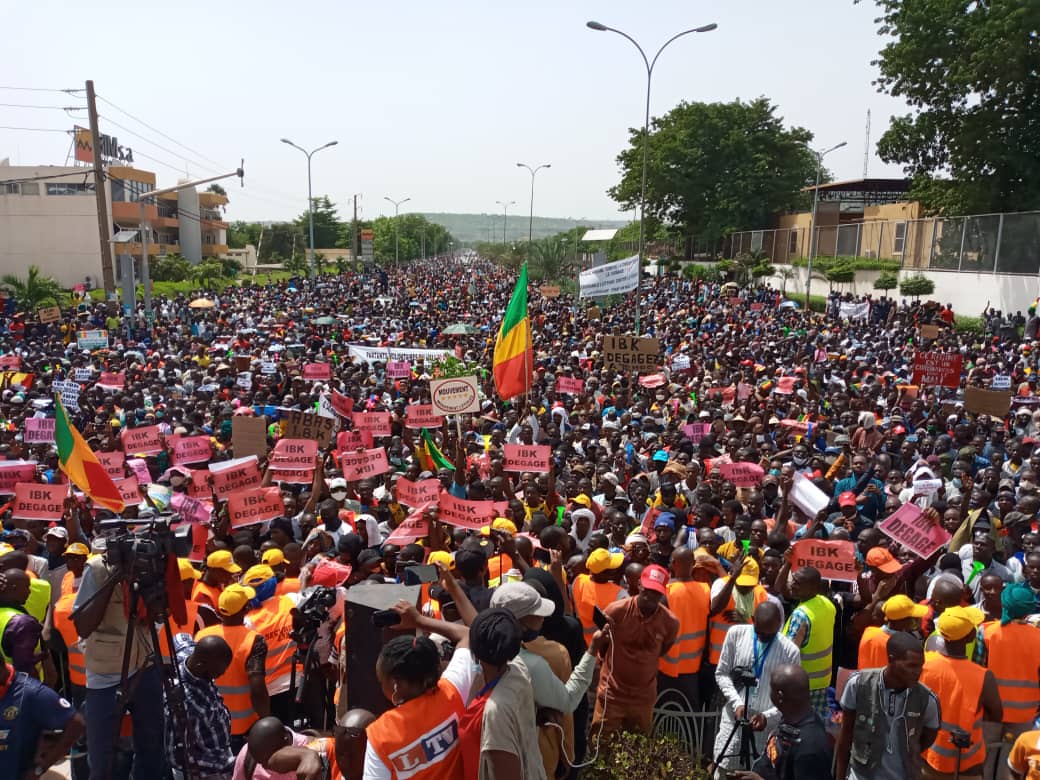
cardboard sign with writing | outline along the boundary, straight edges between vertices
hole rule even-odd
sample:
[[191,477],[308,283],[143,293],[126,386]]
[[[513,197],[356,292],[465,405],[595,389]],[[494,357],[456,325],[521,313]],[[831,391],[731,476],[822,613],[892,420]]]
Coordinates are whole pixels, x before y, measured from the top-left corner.
[[121,435],[123,449],[126,454],[138,454],[149,455],[161,452],[163,447],[160,429],[157,425],[124,429]]
[[372,447],[374,443],[371,436],[360,431],[344,431],[337,434],[336,445],[336,449],[342,452],[352,451],[361,448],[368,448]]
[[172,462],[177,465],[206,462],[211,458],[212,454],[210,441],[208,436],[179,436],[171,439],[172,447]]
[[1,356],[0,357],[0,369],[18,371],[21,367],[21,357],[15,354],[6,354]]
[[909,502],[902,505],[898,510],[883,521],[878,527],[882,532],[923,559],[930,557],[935,551],[950,541],[951,535],[938,524],[929,519],[917,505]]
[[270,463],[280,470],[293,471],[309,471],[314,469],[318,447],[314,440],[306,439],[291,439],[285,438],[278,441],[271,454]]
[[15,487],[15,496],[12,513],[12,518],[31,520],[59,520],[63,513],[64,501],[68,494],[68,487],[64,485],[50,485],[31,483],[17,483]]
[[366,431],[374,437],[391,436],[391,417],[389,412],[354,412],[351,417],[352,425],[352,429],[364,432]]
[[442,424],[442,418],[436,415],[431,404],[414,404],[406,406],[405,415],[405,427],[412,429],[419,429],[423,428],[436,429]]
[[395,379],[407,379],[411,378],[411,364],[407,361],[389,361],[386,365],[386,373],[388,378]]
[[302,375],[303,379],[307,381],[327,381],[331,379],[332,375],[332,368],[331,364],[325,363],[310,363],[304,365]]
[[740,462],[720,465],[720,474],[722,478],[738,487],[755,487],[759,485],[764,475],[762,467],[754,463]]
[[354,399],[335,390],[332,390],[330,398],[331,406],[336,413],[343,417],[350,417],[353,411]]
[[42,308],[38,311],[39,319],[42,324],[47,324],[59,321],[61,318],[61,308],[56,306]]
[[1008,391],[988,390],[972,387],[968,387],[965,391],[964,403],[966,411],[1002,418],[1009,413],[1011,402],[1011,395]]
[[583,380],[565,377],[559,377],[557,381],[557,391],[561,393],[565,393],[574,395],[578,395],[582,393],[584,388],[584,384]]
[[636,338],[624,336],[604,335],[603,340],[603,358],[605,367],[637,371],[654,368],[659,365],[661,348],[659,339],[653,338]]
[[336,421],[332,419],[313,413],[307,413],[297,410],[287,412],[284,421],[284,434],[285,438],[302,439],[311,439],[317,441],[320,447],[324,449],[328,447],[335,431]]
[[116,373],[112,372],[101,372],[96,384],[102,387],[119,389],[125,387],[126,379],[125,372]]
[[82,383],[91,381],[93,374],[93,369],[89,367],[76,367],[73,372],[73,378],[75,382]]
[[137,458],[133,458],[126,462],[134,476],[140,485],[146,485],[152,482],[152,479],[147,464],[144,460]]
[[711,427],[710,423],[691,423],[683,426],[683,433],[692,443],[696,444],[700,442],[704,437],[710,433]]
[[234,366],[236,373],[249,372],[252,360],[251,355],[236,355],[234,359]]
[[267,417],[256,417],[239,415],[232,417],[232,446],[235,456],[239,458],[251,455],[266,456],[268,450],[267,439]]
[[561,293],[561,288],[557,285],[543,285],[539,287],[539,291],[542,296],[548,298],[558,298]]
[[505,444],[503,448],[504,452],[504,470],[518,472],[529,471],[540,473],[548,473],[550,469],[551,453],[551,447],[546,445]]
[[24,440],[26,444],[45,444],[54,442],[54,435],[56,422],[54,418],[26,418],[25,425]]
[[186,521],[199,524],[209,522],[212,518],[213,507],[209,502],[199,499],[193,498],[182,493],[176,493],[171,496],[170,507]]
[[125,454],[120,451],[115,451],[111,452],[97,452],[96,455],[100,463],[112,479],[121,479],[126,476],[125,465]]
[[257,456],[252,455],[232,460],[210,464],[208,469],[213,476],[213,489],[219,499],[226,499],[231,493],[248,488],[258,487],[263,479],[259,471]]
[[360,451],[346,452],[341,455],[342,470],[347,481],[352,482],[386,473],[390,468],[385,449],[380,447]]
[[470,501],[457,498],[446,492],[440,494],[438,504],[438,517],[439,521],[455,526],[472,530],[477,530],[490,524],[496,516],[494,501]]
[[818,570],[823,579],[854,582],[858,577],[854,543],[850,541],[825,541],[814,539],[803,539],[793,544],[794,556],[793,569],[809,566]]
[[279,488],[275,487],[260,487],[236,491],[228,496],[228,510],[231,528],[239,528],[273,519],[284,514],[284,506]]
[[16,485],[23,482],[29,483],[35,478],[37,463],[33,461],[18,460],[0,462],[0,494],[9,495],[14,493]]
[[424,511],[420,509],[408,515],[406,519],[396,528],[389,535],[383,544],[393,544],[401,546],[411,543],[428,535],[429,531],[429,520]]
[[476,412],[480,412],[480,403],[477,378],[473,375],[453,378],[434,380],[430,382],[431,399],[434,413],[441,416]]
[[937,325],[923,324],[921,327],[921,338],[925,340],[934,340],[938,338],[939,334],[939,328]]
[[414,508],[430,503],[437,503],[441,489],[440,481],[436,479],[427,479],[414,482],[403,477],[398,479],[395,488],[396,498],[398,502]]
[[942,353],[934,352],[917,352],[914,357],[912,384],[919,385],[950,387],[955,389],[959,387],[963,360],[963,356],[959,354]]
[[114,479],[113,481],[121,496],[124,502],[128,506],[135,506],[140,505],[144,501],[139,488],[139,484],[135,478],[126,478]]

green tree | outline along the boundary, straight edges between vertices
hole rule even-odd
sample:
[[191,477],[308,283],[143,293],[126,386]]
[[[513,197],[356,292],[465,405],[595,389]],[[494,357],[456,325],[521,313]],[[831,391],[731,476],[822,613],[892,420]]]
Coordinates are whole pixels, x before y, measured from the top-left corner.
[[901,164],[914,179],[912,192],[929,210],[960,214],[1040,209],[1040,91],[1037,87],[1040,59],[1036,30],[1040,29],[1040,5],[1034,0],[980,0],[976,2],[951,2],[947,0],[880,0],[879,34],[887,39],[879,54],[878,90],[908,102],[912,112],[895,118],[877,145],[882,160]]
[[220,281],[222,277],[222,267],[218,260],[212,258],[208,258],[194,266],[192,274],[192,280],[204,289],[214,289]]
[[243,264],[235,258],[225,257],[212,258],[221,265],[221,276],[225,278],[236,279],[243,269]]
[[286,259],[282,263],[284,269],[289,272],[298,275],[307,275],[310,269],[309,262],[309,258],[303,253],[298,253]]
[[165,256],[161,256],[150,262],[149,270],[150,278],[155,281],[181,282],[190,279],[193,273],[193,267],[190,261],[179,254],[170,254]]
[[[750,102],[712,103],[682,103],[665,115],[651,120],[647,190],[647,217],[670,225],[673,231],[714,242],[736,229],[765,226],[775,212],[804,206],[808,198],[800,189],[815,182],[816,160],[809,146],[813,134],[802,128],[785,129],[770,102],[763,97]],[[618,157],[623,179],[607,192],[626,210],[638,205],[642,166],[642,130],[630,130],[630,144]]]
[[887,292],[898,287],[899,285],[898,273],[886,271],[879,274],[878,278],[874,281],[873,288],[882,291]]
[[0,276],[0,282],[10,290],[20,310],[24,312],[33,312],[42,304],[49,301],[59,305],[65,298],[64,290],[58,282],[52,277],[43,275],[39,267],[35,265],[29,265],[26,278],[8,274]]
[[214,182],[207,187],[205,191],[208,192],[217,194],[226,197],[228,197],[226,189],[218,183]]
[[244,248],[249,244],[256,246],[259,244],[261,232],[263,228],[260,222],[232,221],[229,225],[227,232],[227,242],[229,247],[234,248]]
[[784,265],[780,267],[780,268],[776,275],[780,277],[781,283],[781,293],[786,294],[787,283],[797,277],[797,273],[792,267]]
[[930,279],[921,275],[914,275],[903,279],[899,284],[900,294],[904,296],[919,298],[924,295],[930,295],[934,292],[935,286],[934,282]]
[[[335,206],[327,195],[313,197],[314,239],[315,248],[334,248],[340,236],[340,223]],[[304,211],[295,221],[296,226],[307,239],[304,245],[309,245],[309,211]]]
[[850,284],[854,281],[856,272],[852,266],[846,265],[837,265],[827,269],[824,273],[825,278],[831,285],[833,289],[833,284]]
[[559,281],[566,276],[568,262],[565,252],[566,245],[559,237],[552,236],[535,241],[530,248],[529,270],[534,278],[547,282]]

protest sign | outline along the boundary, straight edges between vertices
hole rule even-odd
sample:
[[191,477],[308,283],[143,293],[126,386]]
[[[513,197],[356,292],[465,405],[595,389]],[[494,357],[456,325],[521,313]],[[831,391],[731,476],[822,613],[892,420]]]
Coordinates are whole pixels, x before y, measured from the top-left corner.
[[384,543],[402,546],[412,543],[428,535],[429,531],[429,520],[423,510],[420,509],[408,515],[404,521],[393,530]]
[[744,401],[749,398],[754,389],[754,387],[750,384],[741,382],[736,385],[736,400],[739,402]]
[[275,361],[267,360],[261,362],[260,373],[264,375],[272,375],[277,373],[277,365]]
[[450,354],[448,350],[442,349],[430,349],[387,347],[374,347],[366,345],[347,344],[348,354],[370,364],[375,362],[406,361],[413,363],[438,360]]
[[351,482],[385,473],[390,470],[385,448],[378,447],[361,451],[345,452],[341,455],[342,470],[347,481]]
[[934,522],[915,504],[909,502],[903,504],[899,509],[883,521],[878,527],[887,536],[910,550],[925,560],[941,547],[950,541],[951,536],[938,522]]
[[133,458],[126,462],[134,476],[140,485],[148,485],[152,480],[147,464],[143,459]]
[[369,433],[374,437],[387,436],[391,436],[391,416],[389,412],[354,412],[351,417],[352,429]]
[[113,481],[121,496],[124,503],[128,506],[135,506],[140,505],[144,501],[139,488],[139,484],[136,479],[131,477],[114,479]]
[[232,417],[232,448],[235,456],[239,458],[251,455],[265,456],[268,450],[267,439],[267,421],[265,417],[256,417],[239,415]]
[[74,381],[65,381],[57,380],[52,383],[53,390],[59,394],[62,405],[68,410],[75,411],[79,411],[79,407],[78,400],[80,392],[80,385]]
[[1009,390],[1012,384],[1010,375],[997,375],[993,376],[989,387],[993,390]]
[[411,378],[411,364],[407,361],[389,361],[386,366],[386,373],[388,378],[395,379],[407,379]]
[[445,416],[463,413],[480,412],[477,377],[473,376],[463,376],[452,378],[434,380],[430,382],[430,390],[433,410],[436,415]]
[[935,325],[925,324],[921,326],[921,338],[925,340],[934,340],[938,338],[939,334],[939,327]]
[[109,347],[109,335],[107,330],[80,330],[76,332],[77,345],[80,350],[88,350],[105,349]]
[[219,499],[225,499],[232,493],[240,490],[259,486],[262,480],[258,465],[257,456],[251,455],[233,460],[209,464],[208,469],[213,476],[213,490]]
[[796,472],[788,500],[804,513],[810,520],[830,504],[830,497],[814,485],[813,482],[800,472]]
[[674,356],[671,361],[671,370],[674,372],[678,372],[691,370],[692,366],[690,355],[683,353]]
[[89,367],[76,367],[73,372],[73,380],[78,383],[83,383],[91,381],[93,374],[93,369]]
[[1008,391],[986,390],[969,386],[965,391],[964,406],[966,411],[1002,418],[1007,415],[1011,404],[1011,396]]
[[949,387],[955,389],[959,387],[963,360],[963,356],[958,353],[933,352],[917,352],[914,357],[912,383],[919,386],[923,385]]
[[603,340],[603,359],[605,367],[636,371],[655,368],[660,362],[660,341],[655,338],[636,338],[624,336],[604,335]]
[[850,541],[825,541],[814,539],[804,539],[793,543],[794,558],[791,569],[795,570],[806,566],[817,569],[823,579],[854,582],[858,577],[854,543]]
[[749,305],[749,310],[753,312],[760,312],[764,309],[764,304],[760,302],[754,302]]
[[0,356],[0,369],[7,370],[19,370],[21,366],[21,358],[15,354],[7,354]]
[[24,440],[26,444],[45,444],[54,442],[54,434],[56,422],[54,418],[26,418],[25,425]]
[[284,515],[284,506],[279,488],[275,487],[259,487],[236,491],[228,496],[228,511],[231,528],[239,528],[272,519]]
[[317,441],[321,448],[328,448],[335,430],[336,421],[313,413],[306,413],[296,410],[290,410],[285,413],[283,436],[287,438],[302,439],[311,439]]
[[249,391],[252,388],[253,380],[252,372],[248,371],[237,373],[235,386]]
[[23,482],[29,483],[35,478],[37,465],[35,461],[16,460],[0,462],[0,494],[8,495],[14,493],[16,484]]
[[759,485],[764,475],[762,467],[754,463],[743,462],[724,464],[720,466],[720,474],[722,478],[738,487],[755,487]]
[[319,396],[317,404],[317,414],[324,417],[331,419],[338,425],[338,420],[328,395],[324,394]]
[[303,369],[302,376],[305,381],[327,381],[331,379],[332,375],[332,366],[328,363],[309,363],[304,365]]
[[561,288],[557,285],[541,285],[538,290],[542,296],[548,298],[558,298],[561,293]]
[[61,308],[56,306],[41,308],[38,312],[39,319],[42,324],[47,324],[60,321],[61,317]]
[[197,523],[181,521],[170,526],[175,530],[179,530],[185,527],[190,528],[191,532],[192,547],[187,557],[189,561],[196,563],[200,563],[204,562],[207,556],[206,548],[209,534],[209,529],[204,525]]
[[209,483],[210,472],[206,469],[187,469],[190,473],[187,486],[188,490],[188,496],[207,499],[211,498],[212,492]]
[[477,530],[490,524],[496,515],[496,510],[493,501],[470,501],[456,498],[449,493],[445,492],[440,494],[438,504],[438,520],[451,525],[472,530]]
[[138,454],[147,455],[157,454],[163,450],[163,446],[160,429],[157,425],[123,429],[121,439],[124,452],[129,455],[134,455]]
[[849,319],[865,319],[869,316],[870,308],[869,302],[850,302],[844,301],[839,304],[839,318],[844,320]]
[[342,452],[351,451],[360,448],[367,448],[372,447],[374,443],[371,436],[358,431],[344,431],[337,434],[336,445],[336,449]]
[[235,355],[234,360],[234,368],[237,373],[249,372],[250,370],[252,360],[250,355]]
[[599,297],[628,292],[637,288],[639,281],[639,258],[637,254],[615,262],[602,265],[583,271],[579,275],[579,298]]
[[788,395],[793,394],[795,390],[795,385],[797,378],[793,376],[782,376],[777,381],[774,390],[775,394]]
[[314,473],[313,471],[292,470],[282,470],[273,464],[271,467],[271,478],[273,482],[279,482],[300,485],[312,485]]
[[123,452],[119,451],[113,451],[111,452],[97,452],[96,455],[99,462],[112,479],[121,479],[126,476],[125,465],[125,456]]
[[503,466],[504,470],[516,472],[530,471],[538,473],[548,473],[550,469],[551,449],[550,445],[539,445],[505,444],[503,448],[504,454],[504,461]]
[[208,461],[212,455],[210,440],[208,436],[177,436],[171,438],[172,462],[179,465],[204,462]]
[[710,433],[711,427],[710,423],[691,423],[683,426],[683,433],[692,443],[696,444],[700,442],[704,437]]
[[353,411],[354,402],[352,398],[341,393],[333,389],[330,398],[330,402],[333,409],[337,414],[343,417],[350,417]]
[[277,442],[271,454],[270,464],[280,470],[287,471],[312,471],[316,466],[316,459],[318,448],[317,442],[309,439],[295,439],[283,438]]
[[442,424],[443,419],[435,414],[433,408],[432,404],[413,404],[405,407],[405,427],[411,429],[419,429],[423,428],[436,429]]
[[125,387],[126,377],[125,372],[116,373],[102,371],[96,383],[97,386],[115,389],[120,389]]
[[60,520],[63,514],[64,502],[68,494],[68,485],[49,485],[33,483],[17,483],[15,487],[15,495],[12,512],[12,517],[16,519],[35,520]]
[[171,496],[170,505],[171,509],[185,520],[194,523],[208,523],[212,518],[213,507],[209,502],[199,499],[193,498],[182,493],[175,493]]
[[578,395],[582,393],[584,388],[584,384],[583,380],[566,377],[559,377],[557,381],[557,391],[560,393],[565,393],[574,395]]
[[638,379],[638,383],[642,386],[651,389],[663,386],[667,383],[667,380],[663,373],[658,372],[643,376]]
[[395,496],[398,502],[411,507],[420,507],[428,503],[437,503],[441,488],[439,480],[435,479],[427,479],[414,482],[402,477],[397,480],[395,488]]

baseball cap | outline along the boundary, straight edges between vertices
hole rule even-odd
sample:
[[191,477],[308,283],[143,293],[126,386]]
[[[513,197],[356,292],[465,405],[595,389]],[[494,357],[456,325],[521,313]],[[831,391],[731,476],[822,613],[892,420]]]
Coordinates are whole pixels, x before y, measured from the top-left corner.
[[242,578],[242,583],[246,585],[259,585],[275,576],[273,571],[268,565],[260,564],[251,567],[246,571]]
[[68,540],[68,531],[65,527],[59,526],[54,526],[56,527],[49,528],[44,535],[44,537],[52,536],[64,540]]
[[669,577],[668,572],[662,567],[658,565],[650,565],[645,568],[641,576],[640,581],[642,588],[655,591],[662,594],[666,594]]
[[90,552],[86,545],[80,542],[76,542],[68,546],[68,547],[65,551],[65,556],[71,555],[88,556]]
[[597,574],[607,570],[620,568],[624,560],[624,554],[619,552],[617,553],[610,553],[608,549],[598,548],[590,553],[586,562],[586,566],[590,573]]
[[189,560],[182,558],[177,558],[178,563],[179,575],[181,581],[192,579],[192,580],[199,579],[200,575]]
[[891,597],[885,601],[882,610],[886,619],[893,620],[902,620],[908,618],[921,618],[928,614],[928,606],[914,603],[908,596],[900,594]]
[[756,559],[749,557],[745,559],[735,583],[738,586],[747,587],[757,585],[760,579],[760,569]]
[[936,621],[936,626],[942,637],[947,640],[956,641],[963,639],[973,632],[985,619],[984,613],[976,607],[955,607],[947,608]]
[[235,563],[231,552],[227,550],[216,550],[207,557],[206,562],[207,568],[220,569],[232,574],[240,574],[242,571],[241,567]]
[[286,563],[285,562],[285,558],[281,549],[273,548],[264,552],[261,559],[262,564],[272,567]]
[[309,580],[310,584],[334,588],[344,583],[352,572],[352,567],[331,559],[322,559],[315,567]]
[[895,558],[890,551],[881,547],[875,547],[868,551],[866,558],[866,565],[877,568],[882,572],[888,574],[893,574],[898,572],[902,569],[902,565]]
[[517,532],[517,529],[515,523],[507,518],[499,517],[492,522],[491,529],[506,532],[514,536]]
[[555,604],[551,600],[541,597],[535,589],[527,583],[519,582],[508,582],[501,585],[494,590],[490,602],[491,608],[503,608],[508,610],[518,619],[533,615],[539,617],[549,617],[555,610]]
[[328,485],[330,492],[337,489],[346,490],[347,488],[347,483],[345,479],[340,477],[338,477],[329,481]]
[[663,450],[658,450],[653,454],[652,460],[656,462],[666,462],[669,460],[668,453]]
[[218,610],[220,614],[228,616],[235,615],[242,611],[255,596],[255,590],[251,587],[238,584],[231,584],[224,589],[221,593],[218,600]]
[[428,565],[440,565],[450,571],[455,569],[455,562],[451,553],[443,550],[438,550],[430,553],[427,562]]
[[578,504],[587,508],[591,508],[591,500],[588,495],[584,494],[579,494],[573,498],[571,502]]
[[846,491],[839,494],[838,501],[839,507],[856,506],[857,502],[855,493],[851,491]]

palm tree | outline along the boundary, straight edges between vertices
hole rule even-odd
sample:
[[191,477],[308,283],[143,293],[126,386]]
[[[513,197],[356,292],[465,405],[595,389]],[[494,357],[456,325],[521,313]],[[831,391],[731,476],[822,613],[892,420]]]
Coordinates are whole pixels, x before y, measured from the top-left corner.
[[557,237],[547,237],[534,243],[531,248],[531,256],[532,270],[538,278],[544,281],[558,281],[565,275],[567,263],[565,252],[565,245]]
[[27,277],[23,278],[8,274],[0,278],[0,282],[11,290],[13,296],[21,309],[27,312],[36,310],[43,302],[50,301],[60,305],[65,295],[64,291],[60,284],[52,277],[42,275],[39,267],[35,265],[29,265]]
[[211,285],[222,277],[222,268],[220,262],[214,259],[207,259],[195,266],[192,275],[192,279],[205,289],[211,289]]
[[786,286],[787,282],[796,278],[798,273],[790,266],[781,266],[778,270],[776,275],[780,277],[781,281],[781,292],[786,295]]

